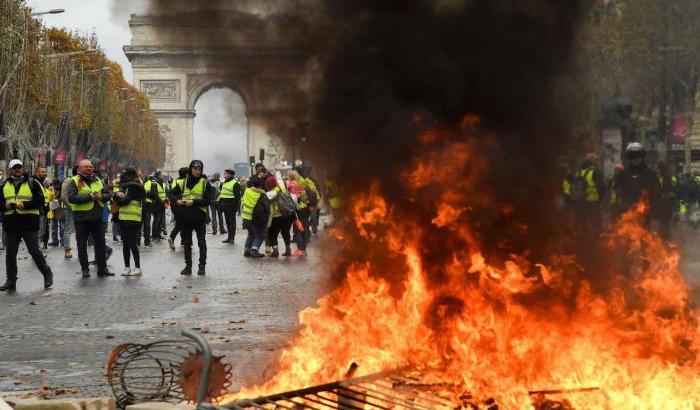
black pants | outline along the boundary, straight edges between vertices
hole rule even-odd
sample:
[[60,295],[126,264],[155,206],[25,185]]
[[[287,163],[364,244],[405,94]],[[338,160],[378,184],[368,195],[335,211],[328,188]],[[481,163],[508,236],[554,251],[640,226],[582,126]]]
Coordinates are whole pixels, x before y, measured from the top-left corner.
[[181,233],[181,228],[179,222],[177,222],[177,218],[173,229],[170,234],[170,238],[174,241],[177,236],[177,235]]
[[153,222],[152,220],[152,236],[160,237],[162,232],[162,224],[164,211],[163,207],[156,204],[150,205]]
[[228,240],[232,241],[234,240],[237,227],[236,228],[237,221],[236,223],[237,202],[233,201],[225,201],[220,202],[220,207],[223,212],[224,217],[228,234]]
[[202,223],[196,224],[182,223],[181,228],[181,236],[183,241],[186,266],[191,267],[192,265],[192,234],[194,230],[197,237],[199,252],[199,266],[203,268],[206,264],[207,255],[206,236],[206,224]]
[[291,227],[294,220],[294,216],[288,217],[281,216],[272,218],[271,226],[270,226],[268,234],[268,238],[270,246],[277,247],[278,245],[278,237],[281,233],[285,246],[288,248],[290,247],[291,239]]
[[309,217],[310,215],[308,207],[297,211],[297,217],[301,222],[305,232],[301,232],[296,229],[296,225],[294,228],[294,238],[298,249],[305,250],[308,243],[309,229]]
[[120,224],[120,229],[122,241],[124,262],[125,267],[130,267],[130,256],[133,256],[135,267],[140,269],[140,255],[138,247],[138,243],[140,232],[140,226],[135,224]]
[[96,220],[74,221],[79,261],[83,272],[89,269],[87,249],[88,236],[92,236],[94,245],[95,256],[98,272],[102,272],[106,270],[106,254],[105,237],[103,231],[103,225],[101,219],[94,219]]
[[144,203],[142,210],[142,225],[144,241],[146,245],[151,244],[151,220],[153,204],[149,203],[148,204]]
[[8,283],[15,283],[17,278],[17,255],[20,243],[23,239],[32,258],[42,275],[46,275],[50,270],[39,247],[38,238],[38,233],[35,229],[28,231],[7,231],[6,254],[6,274]]

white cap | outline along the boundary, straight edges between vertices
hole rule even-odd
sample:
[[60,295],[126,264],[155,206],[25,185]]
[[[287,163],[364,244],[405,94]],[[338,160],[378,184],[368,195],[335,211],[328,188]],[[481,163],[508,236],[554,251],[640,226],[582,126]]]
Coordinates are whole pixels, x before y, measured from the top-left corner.
[[9,166],[10,169],[17,165],[23,166],[23,164],[21,160],[18,159],[14,159],[10,161]]

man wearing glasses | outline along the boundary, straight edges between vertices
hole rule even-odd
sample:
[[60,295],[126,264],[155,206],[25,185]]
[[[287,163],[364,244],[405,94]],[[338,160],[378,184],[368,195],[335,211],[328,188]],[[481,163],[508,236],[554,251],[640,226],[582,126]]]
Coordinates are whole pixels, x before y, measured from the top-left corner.
[[53,276],[52,272],[39,248],[38,239],[40,209],[44,204],[44,198],[43,191],[38,182],[31,178],[24,172],[23,163],[16,158],[9,162],[10,176],[0,188],[0,207],[3,212],[4,225],[7,233],[6,270],[7,279],[4,285],[0,287],[0,291],[15,291],[17,278],[17,254],[20,242],[24,240],[26,246],[37,267],[44,277],[44,289],[50,289],[53,283]]

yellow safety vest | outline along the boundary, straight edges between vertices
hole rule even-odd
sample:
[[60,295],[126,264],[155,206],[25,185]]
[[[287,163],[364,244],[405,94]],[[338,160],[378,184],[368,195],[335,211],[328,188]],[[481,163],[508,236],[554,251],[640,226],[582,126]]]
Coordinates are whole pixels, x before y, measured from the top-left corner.
[[239,183],[238,179],[233,178],[231,181],[225,182],[221,185],[221,188],[219,196],[217,200],[226,199],[233,199],[234,197],[234,190],[235,186]]
[[241,214],[243,219],[246,220],[252,221],[253,211],[262,193],[256,191],[251,188],[246,188],[246,189],[242,198],[242,203]]
[[146,203],[152,203],[152,201],[148,196],[150,193],[152,186],[152,180],[149,179],[149,180],[144,183],[144,188],[146,195]]
[[[190,190],[186,185],[186,179],[182,179],[177,181],[177,182],[181,189],[182,193],[182,199],[186,201],[187,200],[194,200],[203,199],[205,193],[206,181],[204,178],[200,178],[199,182]],[[207,207],[205,206],[203,207],[198,207],[202,212],[207,213]]]
[[[142,202],[137,200],[133,200],[128,203],[124,205],[119,206],[119,221],[129,221],[142,222]],[[124,193],[128,194],[128,190]]]
[[47,208],[49,204],[48,194],[47,196],[47,190],[43,183],[37,180],[34,181],[39,185],[41,190],[44,197],[44,204]]
[[[72,177],[72,181],[76,186],[79,194],[85,194],[96,193],[101,195],[104,186],[102,182],[99,178],[94,178],[94,180],[90,186],[83,183],[81,188],[80,179],[80,175],[75,175],[77,176]],[[79,211],[83,212],[92,210],[94,206],[94,200],[89,202],[77,204],[71,203],[71,207],[72,211]],[[104,207],[104,203],[98,200],[100,207]]]
[[159,198],[161,201],[165,201],[166,197],[166,193],[164,183],[158,184],[160,183],[156,182],[157,192],[157,194]]
[[[671,191],[665,191],[663,190],[664,186],[664,180],[663,176],[659,176],[658,179],[662,194],[662,197],[666,199],[671,199],[675,198],[675,192]],[[677,184],[677,179],[675,175],[670,177],[670,181],[671,189],[675,189],[675,188]]]
[[[15,192],[15,187],[11,180],[7,180],[4,185],[3,192],[6,202],[12,204],[18,204],[22,202],[29,201],[32,199],[32,193],[28,181],[22,183],[18,192]],[[10,215],[16,212],[21,215],[39,215],[39,209],[34,209],[29,210],[19,209],[14,210],[12,209],[6,210],[5,210],[3,215]],[[39,182],[35,181],[33,182],[37,183]]]
[[562,182],[562,193],[563,193],[565,197],[570,197],[571,193],[571,184],[568,179],[565,178]]
[[594,172],[594,168],[587,168],[579,171],[579,176],[585,180],[587,189],[586,198],[586,202],[596,202],[600,200],[600,198],[596,184],[593,177]]

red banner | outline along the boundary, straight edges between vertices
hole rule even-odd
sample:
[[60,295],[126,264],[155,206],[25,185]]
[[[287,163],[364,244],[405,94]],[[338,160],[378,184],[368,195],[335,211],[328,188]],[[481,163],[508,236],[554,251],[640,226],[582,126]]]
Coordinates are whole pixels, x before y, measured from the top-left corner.
[[75,165],[79,165],[80,161],[86,159],[86,154],[82,151],[81,151],[76,154],[74,162]]
[[66,151],[63,147],[56,149],[53,154],[52,163],[58,165],[63,165],[65,164],[66,156]]
[[684,144],[686,138],[689,132],[689,124],[687,116],[683,115],[675,117],[671,125],[671,142],[674,144]]

